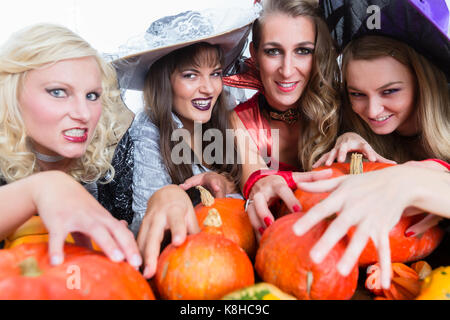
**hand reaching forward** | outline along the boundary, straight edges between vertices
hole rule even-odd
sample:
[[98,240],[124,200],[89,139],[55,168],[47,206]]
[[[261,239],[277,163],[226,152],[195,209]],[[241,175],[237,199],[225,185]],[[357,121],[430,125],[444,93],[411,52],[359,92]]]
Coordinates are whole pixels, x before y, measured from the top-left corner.
[[341,163],[345,162],[347,157],[347,153],[352,152],[359,152],[363,154],[365,158],[372,162],[378,162],[385,163],[396,164],[396,162],[385,158],[380,155],[374,151],[372,147],[359,135],[352,132],[348,132],[341,135],[337,140],[335,145],[333,149],[326,153],[317,161],[313,165],[313,169],[323,165],[330,166],[337,158],[337,162]]

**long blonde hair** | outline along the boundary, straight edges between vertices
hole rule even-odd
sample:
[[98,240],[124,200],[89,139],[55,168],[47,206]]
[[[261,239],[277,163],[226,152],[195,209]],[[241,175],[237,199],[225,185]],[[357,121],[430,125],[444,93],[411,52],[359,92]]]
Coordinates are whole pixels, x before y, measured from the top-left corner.
[[122,126],[117,115],[126,110],[121,99],[114,68],[105,62],[98,53],[83,39],[65,27],[49,24],[38,24],[23,29],[12,35],[0,50],[0,178],[9,183],[28,176],[40,170],[35,155],[31,150],[19,106],[19,97],[27,72],[62,60],[89,57],[95,57],[102,75],[102,86],[103,92],[101,98],[103,108],[101,117],[95,131],[94,136],[84,155],[78,159],[74,159],[75,162],[68,173],[80,182],[93,182],[103,177],[109,172],[107,180],[113,178],[114,170],[110,163],[114,147],[125,130]]
[[[343,83],[343,108],[344,130],[353,131],[364,137],[373,148],[383,156],[394,160],[400,163],[411,160],[422,160],[428,158],[438,158],[450,162],[450,120],[449,93],[445,74],[423,56],[418,53],[412,48],[403,42],[385,36],[364,36],[349,43],[343,52],[342,69]],[[387,56],[392,57],[409,69],[416,81],[416,92],[417,124],[421,131],[418,137],[422,150],[418,154],[411,149],[407,142],[410,138],[401,136],[396,132],[386,135],[376,135],[370,128],[353,110],[347,92],[346,70],[351,60],[371,60]]]
[[316,35],[315,48],[313,56],[313,64],[309,81],[303,93],[298,102],[298,107],[301,112],[301,130],[298,145],[298,158],[304,170],[311,170],[314,162],[324,153],[331,149],[337,136],[339,121],[338,111],[340,106],[339,83],[339,70],[337,62],[337,52],[325,21],[321,17],[317,1],[297,0],[265,0],[261,17],[253,23],[253,45],[256,51],[259,47],[261,36],[261,26],[264,22],[265,17],[277,13],[282,13],[292,17],[306,16],[312,19],[316,29]]

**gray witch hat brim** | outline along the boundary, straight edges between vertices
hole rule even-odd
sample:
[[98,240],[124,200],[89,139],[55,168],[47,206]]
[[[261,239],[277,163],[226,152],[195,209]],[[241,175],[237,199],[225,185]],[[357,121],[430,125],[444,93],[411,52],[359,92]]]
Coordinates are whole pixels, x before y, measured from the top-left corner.
[[234,63],[241,54],[247,42],[248,36],[250,32],[252,23],[246,25],[220,34],[174,44],[137,53],[115,60],[112,63],[116,69],[121,89],[143,90],[145,79],[151,65],[159,59],[173,51],[200,42],[205,42],[214,45],[219,45],[223,51],[225,63],[223,68],[225,73]]
[[[332,35],[341,51],[353,39],[366,35],[382,35],[397,39],[406,43],[427,58],[446,74],[448,80],[450,77],[450,59],[449,26],[449,10],[444,0],[360,0],[356,1],[348,0],[320,0],[320,6]],[[373,5],[377,6],[380,10],[380,23],[379,28],[375,28],[367,21],[373,16],[374,12],[367,9]]]

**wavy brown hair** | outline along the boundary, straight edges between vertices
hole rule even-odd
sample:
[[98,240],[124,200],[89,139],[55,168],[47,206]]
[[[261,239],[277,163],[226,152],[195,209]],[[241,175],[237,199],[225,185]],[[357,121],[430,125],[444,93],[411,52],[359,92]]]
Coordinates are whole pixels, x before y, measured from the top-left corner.
[[[343,125],[345,131],[353,131],[364,137],[374,149],[383,156],[394,160],[400,163],[411,160],[422,160],[428,158],[437,158],[450,162],[450,121],[449,90],[445,74],[427,59],[405,43],[389,37],[369,35],[356,39],[349,43],[343,52],[342,69],[343,83]],[[372,60],[387,56],[392,57],[409,69],[416,81],[416,90],[415,94],[418,126],[421,130],[417,136],[417,140],[413,141],[408,137],[404,137],[395,132],[387,135],[376,135],[365,122],[353,111],[347,91],[346,71],[349,63],[353,60]],[[417,144],[421,145],[418,151],[411,147]]]
[[[206,65],[213,67],[223,64],[223,56],[220,47],[201,42],[174,51],[155,62],[151,67],[147,75],[144,88],[145,111],[155,125],[159,128],[160,138],[160,149],[164,164],[174,184],[180,184],[193,175],[192,165],[188,163],[183,163],[179,165],[174,164],[172,160],[172,150],[177,143],[170,138],[177,127],[172,117],[173,107],[173,96],[170,78],[175,71],[180,71],[190,66],[198,67]],[[222,155],[226,156],[227,137],[226,130],[231,128],[230,117],[229,99],[223,90],[217,100],[212,112],[211,119],[201,127],[203,133],[209,129],[218,129],[224,138]],[[235,143],[234,147],[233,164],[227,164],[224,158],[222,163],[213,163],[207,167],[212,170],[225,175],[238,186],[241,175],[241,167],[238,163]],[[202,140],[202,154],[207,145],[206,141]]]
[[333,147],[338,132],[339,122],[338,110],[340,105],[339,84],[339,70],[337,62],[337,51],[327,26],[321,15],[317,1],[297,0],[265,0],[261,16],[253,24],[252,40],[255,51],[259,49],[261,38],[261,31],[264,20],[268,15],[279,13],[285,14],[291,17],[309,17],[313,21],[316,30],[315,49],[313,55],[313,64],[309,81],[298,102],[298,107],[300,111],[301,130],[298,145],[298,158],[304,170],[311,170],[314,162],[324,153]]

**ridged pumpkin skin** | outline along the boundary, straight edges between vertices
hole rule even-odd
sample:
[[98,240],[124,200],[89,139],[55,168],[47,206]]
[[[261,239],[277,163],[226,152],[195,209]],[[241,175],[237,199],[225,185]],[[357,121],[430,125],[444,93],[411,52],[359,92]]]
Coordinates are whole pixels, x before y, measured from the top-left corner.
[[203,222],[207,216],[210,209],[213,208],[217,209],[220,214],[222,221],[222,228],[223,236],[235,242],[247,253],[250,258],[254,258],[256,251],[257,244],[253,229],[248,215],[244,209],[245,201],[241,199],[227,198],[223,199],[215,199],[213,205],[209,207],[205,206],[201,203],[195,207],[198,223],[201,229],[204,229]]
[[[438,226],[433,227],[429,229],[423,234],[418,236],[408,237],[405,236],[405,231],[411,226],[417,223],[427,215],[415,215],[417,216],[406,217],[402,217],[396,226],[395,225],[389,234],[390,247],[391,253],[391,261],[405,263],[422,259],[432,253],[439,245],[444,235],[444,231]],[[367,266],[378,262],[378,257],[376,248],[372,240],[369,240],[359,259],[359,266]],[[349,230],[348,235],[351,239],[355,231],[354,227]]]
[[171,244],[166,247],[159,257],[155,279],[156,287],[162,299],[175,300],[215,300],[220,299],[228,293],[247,286],[254,284],[254,270],[252,264],[244,250],[234,242],[218,234],[203,231],[194,235],[189,235],[184,243],[179,248]]
[[[330,223],[325,220],[318,224],[301,237],[296,236],[292,229],[293,224],[305,213],[293,213],[276,220],[264,233],[261,239],[259,248],[256,255],[255,269],[264,282],[270,283],[301,300],[341,300],[350,299],[356,290],[358,277],[358,268],[356,264],[351,273],[346,277],[341,276],[337,271],[336,266],[346,247],[347,242],[345,238],[337,244],[320,264],[313,263],[309,255],[311,249],[317,242]],[[312,274],[310,289],[308,293],[308,273]]]
[[[154,296],[147,282],[138,271],[125,262],[116,263],[111,261],[103,254],[70,244],[66,244],[64,250],[64,263],[58,266],[49,265],[48,247],[47,243],[26,243],[11,249],[0,250],[0,300],[155,300]],[[33,261],[43,273],[40,275],[23,276],[20,265],[23,261]],[[73,279],[78,275],[80,276],[79,281]],[[79,289],[75,288],[79,284]]]

